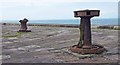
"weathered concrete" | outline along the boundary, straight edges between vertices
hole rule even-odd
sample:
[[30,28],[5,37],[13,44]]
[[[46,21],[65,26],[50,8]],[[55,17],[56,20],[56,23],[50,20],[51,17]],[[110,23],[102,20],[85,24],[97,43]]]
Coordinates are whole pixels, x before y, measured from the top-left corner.
[[[19,29],[19,25],[13,25],[15,26],[7,25],[3,25],[2,28],[2,55],[4,56],[2,60],[4,64],[5,63],[53,63],[51,62],[56,63],[102,63],[117,62],[118,58],[117,47],[118,49],[118,30],[100,29],[92,29],[93,44],[99,44],[105,46],[106,49],[109,49],[108,52],[107,52],[103,54],[90,56],[88,54],[87,58],[85,58],[86,56],[85,55],[79,56],[81,55],[73,55],[75,54],[71,52],[71,53],[64,51],[64,49],[69,49],[70,46],[77,43],[79,39],[79,29],[77,28],[69,28],[61,27],[37,26],[29,26],[29,28],[33,31],[28,33],[23,33],[15,32]],[[13,34],[14,33],[16,34]]]

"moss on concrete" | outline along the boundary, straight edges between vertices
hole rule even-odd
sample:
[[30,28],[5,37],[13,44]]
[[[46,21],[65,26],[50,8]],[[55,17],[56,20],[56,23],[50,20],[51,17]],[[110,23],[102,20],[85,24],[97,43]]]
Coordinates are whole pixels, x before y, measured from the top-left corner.
[[[15,37],[19,37],[23,34],[26,34],[23,32],[17,32],[14,34],[12,34],[8,32],[7,34],[1,36],[4,38],[8,38]],[[26,33],[29,34],[31,33]]]
[[4,38],[6,38],[17,37],[21,35],[21,33],[17,32],[14,34],[10,34],[9,32],[6,34],[1,36]]

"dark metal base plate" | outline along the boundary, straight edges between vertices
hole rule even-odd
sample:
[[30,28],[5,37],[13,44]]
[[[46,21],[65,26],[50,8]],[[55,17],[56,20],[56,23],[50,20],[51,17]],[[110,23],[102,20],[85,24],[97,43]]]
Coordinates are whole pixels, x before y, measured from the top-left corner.
[[99,54],[105,51],[106,50],[103,46],[97,45],[92,45],[92,47],[90,48],[78,48],[77,45],[74,45],[70,47],[70,50],[73,52],[81,54]]
[[20,30],[17,32],[31,32],[31,30]]

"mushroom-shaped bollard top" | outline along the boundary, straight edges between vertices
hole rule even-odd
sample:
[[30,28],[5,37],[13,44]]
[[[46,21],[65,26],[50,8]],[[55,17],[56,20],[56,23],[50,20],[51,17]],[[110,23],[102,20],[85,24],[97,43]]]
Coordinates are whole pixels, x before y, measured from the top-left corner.
[[79,11],[74,11],[74,17],[90,17],[99,16],[99,14],[100,10],[77,10]]
[[20,23],[24,23],[28,22],[28,19],[24,18],[24,19],[19,21]]

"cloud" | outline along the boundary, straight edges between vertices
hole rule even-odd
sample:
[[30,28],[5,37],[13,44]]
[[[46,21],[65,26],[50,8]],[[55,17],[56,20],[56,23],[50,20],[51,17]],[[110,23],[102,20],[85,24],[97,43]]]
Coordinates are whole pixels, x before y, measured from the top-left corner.
[[[94,3],[95,1],[93,3],[93,0],[91,0],[91,3],[87,2],[84,2],[89,0],[3,0],[1,1],[2,5],[1,7],[0,5],[0,9],[2,6],[2,14],[5,14],[1,16],[3,17],[2,18],[6,19],[7,18],[12,18],[10,19],[14,18],[18,19],[23,17],[27,17],[33,19],[52,19],[56,18],[55,19],[59,18],[63,19],[61,18],[72,18],[73,16],[73,11],[81,9],[94,9],[101,10],[101,13],[104,13],[100,16],[102,17],[106,17],[110,16],[112,17],[116,16],[117,12],[116,14],[117,7],[116,9],[117,5],[116,4],[118,3],[114,2],[111,3],[110,0],[109,1],[109,2],[100,2]],[[105,0],[107,1],[108,1],[108,0]],[[108,11],[109,9],[109,13]],[[63,14],[64,13],[66,14]],[[49,16],[46,16],[47,15]]]
[[58,4],[67,3],[80,2],[117,2],[120,0],[1,0],[1,2],[0,2],[2,5],[1,7],[0,5],[0,9],[2,7],[11,7],[24,6],[52,6],[50,5],[54,6]]
[[13,6],[11,7],[16,6],[34,6],[32,5],[37,6],[48,6],[58,4],[62,3],[60,4],[64,3],[68,3],[79,2],[117,2],[120,0],[1,0],[0,4],[1,2],[2,6],[0,6],[1,7],[7,7],[5,6],[9,7]]
[[3,0],[0,2],[26,2],[30,1],[33,2],[31,1],[42,2],[118,2],[120,0]]

